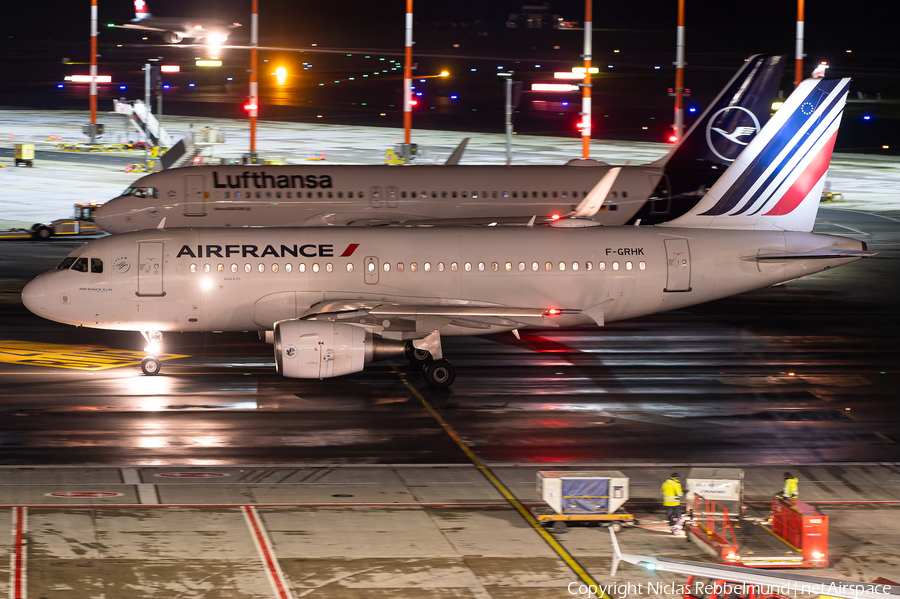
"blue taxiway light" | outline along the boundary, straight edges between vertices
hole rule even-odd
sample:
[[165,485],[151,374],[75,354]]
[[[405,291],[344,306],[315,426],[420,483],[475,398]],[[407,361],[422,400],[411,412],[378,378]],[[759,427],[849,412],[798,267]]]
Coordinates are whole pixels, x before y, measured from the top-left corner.
[[864,115],[862,118],[867,121],[871,120],[871,115]]
[[64,84],[58,84],[57,87],[58,89],[62,89],[64,88]]
[[454,94],[449,97],[453,100],[459,99],[458,98],[458,96]]
[[194,86],[195,88],[195,83],[189,83],[189,87],[193,88]]
[[693,113],[697,112],[697,110],[696,106],[692,106],[687,110],[691,113]]

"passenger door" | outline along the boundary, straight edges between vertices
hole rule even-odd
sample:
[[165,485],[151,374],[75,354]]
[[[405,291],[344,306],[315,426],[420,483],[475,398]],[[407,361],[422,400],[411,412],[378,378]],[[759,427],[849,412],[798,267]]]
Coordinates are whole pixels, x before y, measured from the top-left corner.
[[189,175],[185,177],[185,192],[184,215],[189,216],[201,216],[205,215],[205,200],[208,194],[205,190],[204,179],[204,175]]
[[690,283],[691,275],[690,253],[687,239],[681,238],[665,239],[665,245],[667,256],[667,283],[664,292],[687,292],[691,291]]
[[160,242],[140,242],[139,247],[138,282],[137,296],[165,296],[163,271],[164,257],[164,244]]

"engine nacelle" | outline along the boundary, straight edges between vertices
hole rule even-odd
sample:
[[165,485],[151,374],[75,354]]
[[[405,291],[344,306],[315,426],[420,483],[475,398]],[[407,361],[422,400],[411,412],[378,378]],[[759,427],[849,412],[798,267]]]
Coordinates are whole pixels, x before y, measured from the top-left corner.
[[376,337],[362,328],[342,323],[293,319],[275,323],[274,334],[274,354],[278,373],[289,378],[324,379],[362,371],[366,363],[404,356],[405,342]]
[[163,40],[168,43],[178,43],[184,39],[182,35],[178,33],[171,31],[167,31],[163,33]]

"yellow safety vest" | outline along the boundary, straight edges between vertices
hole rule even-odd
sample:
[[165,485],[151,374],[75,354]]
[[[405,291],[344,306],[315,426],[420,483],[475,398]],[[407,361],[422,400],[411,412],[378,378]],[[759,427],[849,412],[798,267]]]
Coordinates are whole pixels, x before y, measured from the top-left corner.
[[797,478],[789,478],[785,479],[783,491],[782,495],[786,498],[791,498],[795,499],[799,497],[798,480]]
[[678,506],[681,502],[681,496],[683,493],[681,485],[677,479],[669,478],[662,484],[661,491],[663,495],[663,502],[665,507]]

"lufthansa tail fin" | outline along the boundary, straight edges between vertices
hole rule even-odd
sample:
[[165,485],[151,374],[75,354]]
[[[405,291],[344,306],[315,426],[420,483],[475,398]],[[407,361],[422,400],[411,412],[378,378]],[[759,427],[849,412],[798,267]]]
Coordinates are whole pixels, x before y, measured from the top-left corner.
[[[728,166],[766,123],[771,111],[770,106],[778,91],[784,64],[784,57],[775,55],[755,55],[746,59],[744,64],[668,155],[647,166],[665,166],[671,177],[700,167],[712,165]],[[680,187],[674,180],[673,187]]]
[[724,229],[812,231],[823,186],[848,92],[850,80],[808,79],[800,84],[768,123],[750,143],[697,205],[683,216],[660,226]]

